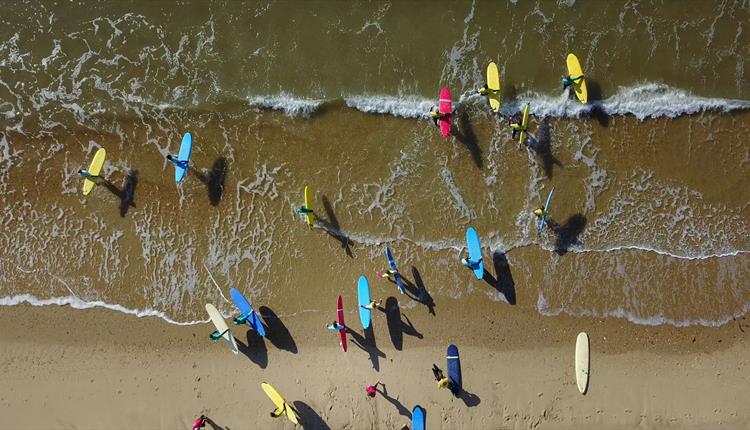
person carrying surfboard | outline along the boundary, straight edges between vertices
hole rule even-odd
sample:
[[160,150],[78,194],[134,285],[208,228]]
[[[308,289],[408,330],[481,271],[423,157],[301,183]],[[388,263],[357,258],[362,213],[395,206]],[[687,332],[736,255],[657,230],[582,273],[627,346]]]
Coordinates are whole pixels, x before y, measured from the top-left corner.
[[193,426],[192,425],[192,430],[198,430],[204,427],[206,423],[207,419],[207,418],[203,413],[200,417],[195,420]]
[[285,403],[280,407],[278,407],[271,412],[270,413],[271,417],[277,418],[285,414],[286,412],[286,403]]
[[311,209],[310,209],[303,205],[303,206],[300,207],[295,209],[295,212],[298,214],[312,214],[315,212]]
[[434,377],[437,382],[438,388],[445,388],[452,389],[453,385],[453,381],[449,378],[444,376],[443,371],[434,364],[432,369]]
[[90,173],[87,169],[82,169],[77,172],[84,178],[86,178],[93,181],[97,181],[100,177],[99,175],[94,175]]
[[216,340],[221,339],[224,334],[230,331],[228,329],[223,332],[219,332],[218,330],[211,333],[210,337],[212,340]]
[[486,96],[490,94],[494,94],[498,92],[500,90],[494,90],[489,88],[487,84],[484,84],[483,87],[477,90],[477,93],[481,95]]
[[436,126],[438,126],[438,120],[447,116],[449,114],[441,112],[440,112],[438,108],[434,106],[432,106],[429,114],[435,125]]
[[533,213],[539,218],[545,217],[549,215],[549,212],[545,211],[544,208],[545,207],[540,207],[536,209],[535,209]]
[[339,324],[335,321],[333,321],[330,326],[325,327],[329,330],[336,331],[341,331],[345,329],[345,327],[344,326]]
[[527,127],[523,127],[521,124],[514,122],[514,118],[510,118],[509,121],[509,125],[512,131],[512,139],[514,139],[515,141],[516,136],[519,132],[523,132],[527,131]]
[[468,268],[473,270],[474,268],[478,267],[479,263],[482,262],[482,258],[478,258],[480,259],[476,261],[473,261],[467,258],[461,258],[461,263]]
[[181,168],[187,168],[189,162],[187,160],[183,161],[178,160],[177,157],[170,155],[172,154],[167,154],[165,158],[172,163]]
[[577,81],[583,78],[584,76],[583,74],[574,78],[569,75],[562,74],[561,77],[563,88],[563,90],[572,85]]
[[395,274],[399,272],[396,270],[389,269],[383,272],[377,271],[376,270],[376,274],[380,277],[384,279],[388,279],[391,280],[391,277],[396,275]]
[[383,299],[376,301],[371,301],[369,304],[365,305],[360,305],[361,308],[365,309],[374,310],[379,307],[381,306],[382,300]]

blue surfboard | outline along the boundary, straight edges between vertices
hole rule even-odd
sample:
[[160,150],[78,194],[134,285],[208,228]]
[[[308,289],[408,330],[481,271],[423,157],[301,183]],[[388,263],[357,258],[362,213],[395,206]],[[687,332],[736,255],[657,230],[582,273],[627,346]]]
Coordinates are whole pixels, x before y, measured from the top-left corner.
[[359,313],[360,319],[363,329],[368,329],[371,324],[371,317],[372,311],[368,309],[362,307],[370,304],[371,300],[370,295],[370,290],[369,283],[364,275],[361,275],[358,281],[358,297]]
[[477,231],[473,227],[469,227],[466,232],[466,238],[469,255],[469,260],[475,264],[472,269],[477,279],[482,279],[484,275],[484,271],[481,247]]
[[178,184],[185,178],[187,171],[189,167],[189,162],[192,149],[192,137],[190,133],[186,132],[183,137],[180,148],[179,154],[177,158],[178,163],[175,167],[175,180]]
[[413,408],[412,415],[412,430],[425,430],[425,420],[426,422],[425,412],[424,408],[418,405]]
[[553,187],[548,196],[544,209],[544,214],[540,219],[538,223],[538,232],[541,233],[545,225],[547,215],[546,214],[549,208],[554,191],[554,187]]
[[230,291],[230,295],[232,300],[242,316],[246,317],[246,321],[262,336],[266,336],[265,328],[262,323],[258,315],[254,310],[249,302],[240,291],[233,287]]
[[386,255],[390,268],[397,272],[394,276],[398,287],[401,294],[405,293],[402,280],[399,273],[393,256],[389,247],[386,247]]
[[453,381],[453,386],[452,391],[455,396],[460,393],[462,385],[460,359],[458,349],[455,345],[452,344],[447,347],[447,369],[448,377]]

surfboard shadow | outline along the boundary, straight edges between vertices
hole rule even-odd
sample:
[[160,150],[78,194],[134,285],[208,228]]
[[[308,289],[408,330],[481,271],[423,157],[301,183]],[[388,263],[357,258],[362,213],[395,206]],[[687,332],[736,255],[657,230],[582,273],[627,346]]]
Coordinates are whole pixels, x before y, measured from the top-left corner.
[[454,137],[468,149],[477,168],[482,169],[483,167],[482,153],[478,143],[477,137],[473,130],[467,110],[459,109],[454,115],[457,119],[457,127],[454,127],[452,133]]
[[267,328],[266,333],[267,334],[266,338],[277,348],[288,351],[295,354],[298,352],[297,346],[291,334],[288,329],[277,315],[269,308],[265,306],[261,306],[258,310]]
[[201,171],[195,168],[191,170],[195,175],[207,188],[210,203],[214,206],[218,206],[221,200],[223,193],[225,180],[228,169],[228,160],[224,157],[217,158],[208,174],[205,174]]
[[268,359],[267,348],[264,339],[255,330],[248,328],[246,334],[247,345],[243,343],[238,339],[236,339],[239,351],[247,357],[253,362],[257,364],[260,368],[265,369],[268,364]]
[[556,165],[563,168],[563,164],[552,154],[551,145],[551,127],[548,118],[544,118],[542,118],[537,128],[537,136],[531,133],[527,133],[527,141],[530,149],[540,157],[542,162],[542,167],[548,179],[551,179],[553,175],[553,167]]
[[347,327],[347,333],[351,336],[351,340],[355,345],[369,354],[369,357],[375,371],[379,371],[379,357],[386,358],[386,354],[377,348],[373,325],[371,324],[369,328],[364,331],[364,336],[360,335],[356,330],[353,330]]
[[547,218],[547,223],[556,236],[555,247],[555,252],[559,255],[563,255],[568,252],[568,251],[571,246],[580,244],[579,237],[585,228],[588,219],[582,214],[578,213],[573,215],[566,220],[565,224],[560,225],[553,219]]
[[414,279],[414,283],[405,278],[402,273],[401,277],[405,287],[406,294],[412,299],[426,306],[430,314],[434,316],[436,315],[434,308],[435,308],[435,303],[425,286],[418,270],[415,266],[411,266],[411,272]]
[[601,86],[597,81],[587,77],[585,78],[587,87],[588,97],[588,102],[591,106],[589,111],[589,115],[597,120],[602,127],[609,127],[610,117],[604,109],[602,102],[604,95]]
[[328,198],[324,195],[321,198],[327,219],[318,218],[318,222],[329,235],[340,242],[342,247],[350,258],[353,258],[351,247],[354,243],[341,231],[339,223]]
[[[397,299],[391,295],[386,301],[385,308],[387,323],[390,337],[395,349],[402,350],[403,346],[403,334],[406,334],[422,340],[423,336],[420,332],[419,333],[405,314],[401,313]],[[406,322],[403,321],[404,318]]]
[[300,401],[294,401],[293,405],[298,415],[303,429],[320,430],[330,430],[330,428],[320,415],[310,406],[304,402]]
[[399,413],[401,415],[405,417],[411,421],[412,416],[411,411],[407,408],[396,398],[392,397],[388,394],[386,385],[383,383],[378,383],[382,388],[375,388],[381,395],[384,399],[395,406]]
[[118,189],[114,184],[105,178],[100,177],[96,184],[101,184],[120,200],[119,212],[121,217],[124,217],[131,206],[135,207],[133,200],[135,189],[137,182],[137,176],[138,172],[130,170],[127,175],[123,186],[123,190]]

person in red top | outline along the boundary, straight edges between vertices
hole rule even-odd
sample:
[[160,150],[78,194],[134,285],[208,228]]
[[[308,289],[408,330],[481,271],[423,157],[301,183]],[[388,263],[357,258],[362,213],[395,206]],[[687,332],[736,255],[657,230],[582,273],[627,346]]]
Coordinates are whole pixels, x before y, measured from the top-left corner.
[[199,430],[205,426],[207,418],[205,415],[201,415],[200,417],[196,419],[192,427],[192,430]]

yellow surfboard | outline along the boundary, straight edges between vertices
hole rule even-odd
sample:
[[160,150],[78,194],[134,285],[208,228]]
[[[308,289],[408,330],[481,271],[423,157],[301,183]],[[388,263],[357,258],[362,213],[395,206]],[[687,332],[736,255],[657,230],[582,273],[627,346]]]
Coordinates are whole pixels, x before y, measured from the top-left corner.
[[[307,209],[312,209],[312,192],[311,187],[305,185],[304,192],[304,204]],[[315,217],[313,213],[306,213],[306,221],[309,226],[313,226],[314,221]]]
[[494,112],[498,112],[501,104],[500,83],[499,73],[497,66],[494,62],[490,62],[487,68],[487,86],[490,91],[488,93],[488,98],[491,108]]
[[[584,74],[577,58],[573,53],[568,54],[566,61],[568,72],[571,78],[575,78]],[[586,104],[587,102],[587,90],[585,78],[581,78],[580,80],[576,80],[572,85],[575,91],[576,96],[581,103]]]
[[527,103],[523,111],[522,121],[521,125],[522,129],[519,136],[519,144],[524,144],[526,136],[526,131],[525,131],[528,125],[528,119],[529,103]]
[[[90,174],[97,177],[100,173],[106,157],[106,152],[104,148],[97,149],[97,151],[87,170]],[[83,195],[88,195],[92,191],[96,184],[96,182],[84,177],[83,191]]]
[[286,408],[285,413],[288,419],[295,424],[299,424],[297,415],[292,406],[288,403],[285,400],[270,384],[264,382],[260,384],[262,388],[266,394],[272,401],[277,408]]

